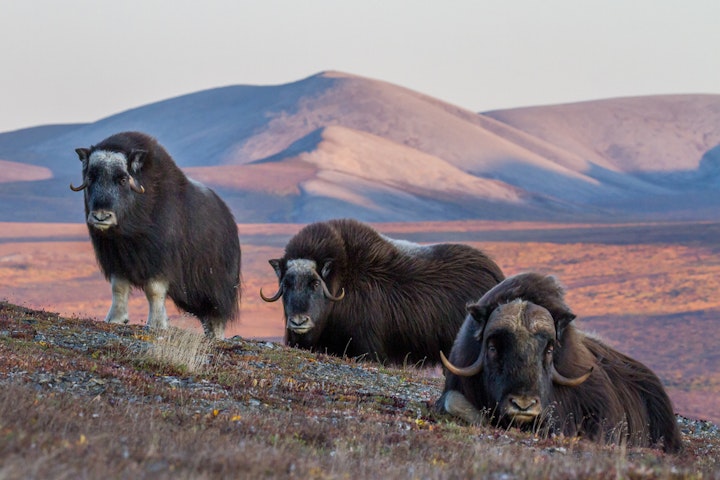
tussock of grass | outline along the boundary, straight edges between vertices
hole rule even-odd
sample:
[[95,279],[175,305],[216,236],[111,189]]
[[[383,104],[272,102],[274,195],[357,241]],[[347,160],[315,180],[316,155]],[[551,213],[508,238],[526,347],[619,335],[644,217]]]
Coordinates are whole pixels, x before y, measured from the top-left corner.
[[173,327],[167,329],[154,331],[151,340],[150,345],[144,356],[146,360],[175,367],[182,371],[194,373],[201,373],[207,370],[212,349],[212,342],[203,335],[194,332]]

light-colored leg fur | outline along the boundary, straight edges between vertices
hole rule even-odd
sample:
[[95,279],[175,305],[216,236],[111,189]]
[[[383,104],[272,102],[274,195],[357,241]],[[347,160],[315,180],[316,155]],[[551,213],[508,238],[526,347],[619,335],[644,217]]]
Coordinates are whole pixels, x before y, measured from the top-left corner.
[[224,339],[224,323],[221,318],[212,317],[202,318],[202,323],[205,334],[207,338],[212,339],[216,339],[220,340]]
[[463,394],[457,391],[451,390],[446,393],[444,401],[444,409],[450,414],[458,417],[473,425],[479,425],[483,423],[484,415],[477,409],[465,398]]
[[167,281],[159,279],[152,279],[144,287],[145,294],[149,304],[149,310],[147,322],[147,327],[150,328],[166,329],[168,326],[168,318],[165,305],[165,300],[167,295],[168,287]]
[[132,286],[127,280],[113,275],[111,279],[112,303],[107,315],[105,321],[109,323],[118,323],[127,324],[129,321],[128,306],[128,301]]

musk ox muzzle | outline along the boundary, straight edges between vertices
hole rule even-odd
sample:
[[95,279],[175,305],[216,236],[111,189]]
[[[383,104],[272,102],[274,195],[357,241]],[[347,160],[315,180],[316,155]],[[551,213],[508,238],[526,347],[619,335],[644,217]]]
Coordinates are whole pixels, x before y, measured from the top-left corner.
[[310,331],[315,325],[312,319],[309,315],[301,314],[293,315],[288,318],[287,321],[286,327],[294,333],[300,335],[302,335]]
[[117,225],[117,218],[116,214],[112,211],[102,209],[104,210],[94,210],[89,213],[87,219],[87,223],[94,228],[103,231]]
[[538,395],[508,395],[500,405],[500,413],[505,417],[512,420],[512,422],[521,425],[535,422],[541,415],[543,408],[542,403]]

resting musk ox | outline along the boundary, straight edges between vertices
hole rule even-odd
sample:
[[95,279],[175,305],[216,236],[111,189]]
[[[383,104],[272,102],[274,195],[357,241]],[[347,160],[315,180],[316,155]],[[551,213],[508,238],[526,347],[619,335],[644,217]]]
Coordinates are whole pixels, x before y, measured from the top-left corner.
[[276,301],[282,297],[286,322],[285,342],[289,345],[322,352],[396,363],[413,362],[438,363],[440,349],[450,348],[465,315],[464,306],[469,300],[479,297],[504,278],[500,268],[481,251],[461,244],[438,244],[426,246],[387,238],[368,226],[355,220],[343,219],[311,224],[305,227],[288,242],[283,258],[269,260],[279,278],[279,290],[270,299],[259,292],[265,301]]
[[539,429],[543,425],[550,432],[561,432],[567,435],[582,435],[601,442],[623,442],[636,446],[652,446],[661,441],[666,452],[678,452],[681,448],[681,439],[671,403],[658,377],[644,365],[576,329],[572,322],[575,316],[564,302],[564,290],[554,277],[531,273],[510,277],[485,294],[478,302],[467,305],[468,315],[457,336],[448,361],[441,356],[447,370],[444,392],[436,403],[436,410],[456,415],[471,423],[481,423],[485,418],[500,426],[515,425]]
[[132,286],[142,288],[149,302],[148,327],[167,328],[166,294],[179,308],[198,316],[208,337],[223,337],[225,324],[237,317],[240,292],[240,266],[241,256],[237,226],[229,209],[212,190],[186,177],[163,147],[150,136],[137,132],[126,132],[113,135],[92,147],[75,149],[82,163],[83,183],[78,187],[70,186],[75,191],[83,190],[86,220],[97,260],[104,275],[111,282],[112,304],[105,320],[112,323],[128,323],[127,303]]

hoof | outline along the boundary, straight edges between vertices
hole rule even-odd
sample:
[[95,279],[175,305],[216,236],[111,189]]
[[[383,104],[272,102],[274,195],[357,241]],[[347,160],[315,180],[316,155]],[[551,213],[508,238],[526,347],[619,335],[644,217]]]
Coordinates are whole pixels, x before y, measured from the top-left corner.
[[106,319],[107,324],[108,323],[115,324],[128,324],[129,322],[129,318],[125,317],[123,318],[116,318]]

